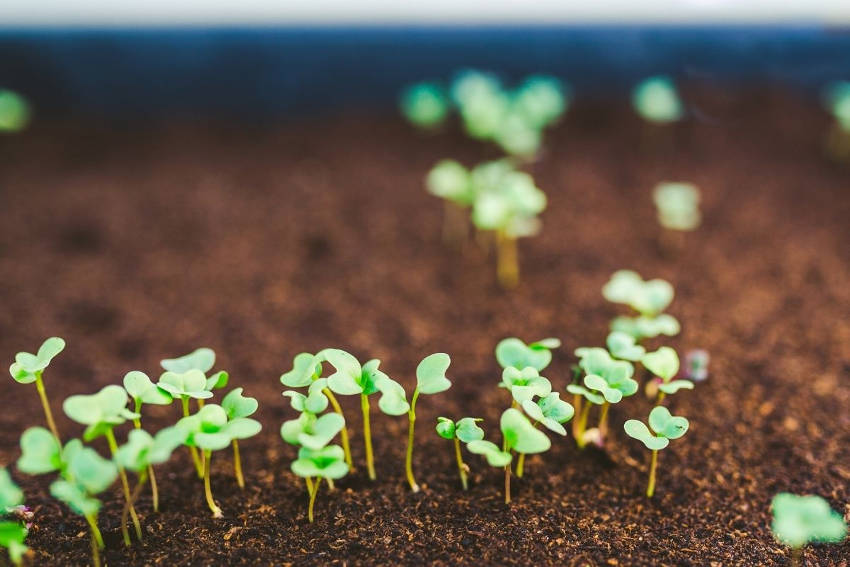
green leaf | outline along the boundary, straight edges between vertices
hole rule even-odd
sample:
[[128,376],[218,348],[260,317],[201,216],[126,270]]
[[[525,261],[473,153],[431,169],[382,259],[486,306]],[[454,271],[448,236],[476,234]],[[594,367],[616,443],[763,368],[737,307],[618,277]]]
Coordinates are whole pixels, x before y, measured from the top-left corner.
[[424,358],[419,364],[416,369],[417,383],[417,387],[420,393],[425,394],[435,394],[448,390],[451,386],[451,382],[447,379],[445,374],[450,364],[450,356],[444,353],[435,353]]
[[205,389],[209,391],[216,389],[220,389],[226,387],[229,379],[229,374],[225,371],[220,371],[206,378]]
[[315,415],[307,413],[301,413],[297,419],[285,421],[282,425],[280,431],[281,436],[285,442],[295,445],[300,445],[299,437],[302,433],[309,432],[309,428],[316,419]]
[[606,375],[614,362],[611,358],[610,354],[604,349],[599,347],[585,347],[580,349],[576,349],[575,354],[580,357],[579,366],[586,374],[593,374],[601,376]]
[[170,394],[175,397],[201,399],[207,399],[213,396],[212,392],[206,390],[207,381],[203,371],[196,369],[191,369],[181,373],[177,373],[173,371],[167,371],[162,374],[157,385]]
[[290,388],[299,388],[308,386],[313,380],[319,378],[322,373],[322,364],[318,357],[309,353],[300,353],[293,358],[293,368],[279,377],[282,384]]
[[448,418],[442,417],[438,417],[437,420],[436,430],[438,434],[445,439],[451,440],[455,438],[456,427],[454,421]]
[[607,348],[614,357],[624,360],[633,361],[640,361],[646,352],[645,348],[635,343],[635,338],[626,333],[616,331],[609,334],[606,340]]
[[47,429],[40,427],[31,427],[24,432],[20,440],[22,454],[17,463],[18,470],[27,474],[44,474],[58,470],[62,467],[61,448],[55,437]]
[[800,496],[788,493],[780,493],[773,498],[771,506],[773,510],[772,530],[777,540],[795,549],[799,549],[810,543],[816,542],[825,543],[841,543],[847,535],[847,525],[841,514],[832,510],[828,502],[819,496]]
[[11,363],[9,370],[10,374],[15,381],[22,384],[29,384],[35,382],[38,377],[34,374],[30,373],[20,367],[19,363]]
[[637,113],[645,120],[656,123],[668,123],[680,120],[684,114],[684,109],[674,83],[668,76],[656,76],[645,79],[636,86],[632,93],[632,103]]
[[[123,423],[128,419],[138,419],[139,415],[126,409],[128,397],[126,390],[122,386],[108,385],[95,394],[89,395],[75,395],[66,399],[63,404],[63,409],[67,416],[78,423],[91,426],[107,426],[107,428]],[[106,431],[102,427],[101,432]]]
[[659,390],[669,395],[675,394],[677,392],[681,389],[686,389],[691,390],[695,388],[693,382],[686,380],[674,380],[668,383],[661,384],[658,386]]
[[50,486],[50,492],[53,497],[67,505],[73,512],[82,516],[96,516],[99,511],[101,506],[101,502],[95,498],[89,497],[83,488],[69,481],[60,479],[53,482]]
[[656,434],[671,440],[680,438],[688,431],[689,423],[686,418],[678,416],[672,416],[667,408],[663,406],[657,406],[649,413],[649,425]]
[[498,362],[502,368],[512,367],[520,370],[530,366],[541,372],[550,364],[552,358],[551,349],[560,347],[560,340],[548,338],[527,345],[517,338],[511,337],[500,341],[496,347],[495,354]]
[[362,389],[362,393],[366,395],[370,395],[378,390],[377,384],[381,381],[385,379],[389,380],[390,378],[378,368],[381,360],[373,359],[366,362],[363,366],[359,383]]
[[605,299],[611,302],[627,304],[631,303],[633,298],[640,294],[643,286],[643,280],[639,274],[631,270],[619,270],[613,274],[609,281],[602,287],[602,294]]
[[206,432],[197,432],[192,435],[192,444],[197,447],[204,450],[213,451],[221,450],[230,446],[232,439],[231,435],[228,432],[222,431],[208,433]]
[[397,416],[406,413],[410,410],[410,406],[406,399],[406,394],[404,388],[398,383],[384,375],[376,381],[376,388],[381,392],[381,396],[379,400],[379,407],[381,411],[388,415]]
[[297,435],[297,443],[309,449],[318,450],[328,445],[333,438],[345,427],[345,422],[343,417],[336,413],[330,413],[321,416],[312,422],[301,432]]
[[183,418],[178,421],[177,426],[187,433],[186,445],[195,446],[208,450],[219,450],[230,445],[231,437],[226,431],[228,421],[227,414],[221,406],[214,404],[207,404],[195,414]]
[[605,379],[600,376],[591,374],[584,377],[584,383],[587,388],[601,392],[606,402],[611,403],[618,403],[622,400],[623,394],[620,390],[610,387]]
[[348,353],[339,349],[326,349],[318,353],[334,367],[335,372],[327,378],[328,382],[328,387],[335,393],[343,395],[354,395],[366,392],[362,383],[363,369],[355,357]]
[[447,159],[439,162],[431,169],[426,178],[425,184],[429,193],[438,197],[451,201],[462,207],[468,207],[475,200],[475,189],[472,183],[470,173],[465,167],[456,161]]
[[527,400],[522,403],[522,407],[526,414],[533,420],[541,423],[548,429],[562,435],[566,435],[566,431],[561,424],[570,420],[574,414],[574,409],[572,405],[567,402],[560,399],[560,393],[554,392],[536,401]]
[[551,384],[548,379],[539,375],[536,369],[532,367],[527,367],[521,370],[511,367],[503,369],[502,382],[498,385],[504,388],[508,388],[511,392],[513,399],[520,403],[535,396],[543,396],[548,395],[551,391]]
[[509,408],[501,415],[500,427],[507,443],[507,447],[521,453],[532,454],[546,452],[551,446],[551,442],[545,434],[533,427],[530,421],[517,409]]
[[141,401],[143,404],[162,405],[169,405],[173,400],[171,394],[161,389],[155,385],[145,373],[138,371],[131,371],[124,375],[123,382],[124,388],[132,399]]
[[258,402],[255,398],[242,396],[243,388],[239,387],[228,393],[222,400],[221,406],[225,411],[229,419],[248,417],[254,414],[258,408]]
[[348,472],[348,467],[344,461],[344,451],[337,445],[332,445],[315,450],[303,447],[299,450],[298,459],[292,463],[291,469],[294,474],[303,477],[317,477],[335,479],[343,478]]
[[557,121],[564,112],[568,104],[568,97],[564,92],[564,88],[561,82],[553,77],[539,75],[527,78],[515,93],[512,103],[517,113],[521,115],[529,127],[539,131]]
[[606,402],[603,396],[589,390],[583,386],[576,384],[571,384],[566,387],[566,389],[569,393],[582,396],[590,402],[596,405],[601,405]]
[[58,337],[50,337],[43,342],[35,355],[27,352],[18,352],[15,358],[15,362],[10,367],[10,373],[14,379],[20,383],[26,384],[34,382],[37,377],[36,375],[46,369],[54,357],[63,351],[65,347],[65,341]]
[[259,421],[249,418],[235,418],[227,423],[223,430],[231,439],[246,439],[255,436],[261,431],[262,427]]
[[7,548],[11,562],[16,565],[20,564],[24,555],[28,549],[24,542],[28,533],[27,527],[16,521],[0,521],[0,547]]
[[624,427],[625,432],[631,437],[643,442],[646,447],[651,450],[660,450],[666,448],[670,441],[667,438],[654,436],[643,422],[634,419],[630,419],[625,422]]
[[653,199],[656,205],[659,223],[666,229],[688,231],[696,229],[701,221],[701,215],[699,209],[699,203],[700,197],[698,188],[694,184],[677,182],[664,182],[658,184],[653,191]]
[[14,482],[5,467],[0,467],[0,516],[6,510],[15,506],[22,504],[24,496],[22,491]]
[[299,392],[292,390],[288,390],[281,393],[285,397],[290,397],[290,404],[293,409],[299,412],[305,412],[305,406],[306,396]]
[[175,425],[163,429],[156,433],[153,444],[148,451],[147,459],[149,464],[153,465],[165,463],[169,460],[174,450],[185,444],[188,437],[187,432],[181,428]]
[[432,128],[444,122],[449,112],[450,107],[446,94],[439,85],[428,82],[421,82],[413,85],[404,90],[400,103],[402,112],[409,121],[420,128]]
[[480,440],[484,438],[484,430],[476,424],[483,419],[478,418],[465,417],[456,422],[455,427],[455,434],[461,442],[468,443],[476,440]]
[[154,443],[154,438],[148,433],[141,429],[133,429],[128,435],[128,439],[126,443],[120,446],[116,452],[114,459],[117,464],[123,468],[137,472],[146,469],[149,463],[147,456]]
[[510,464],[512,460],[512,456],[510,453],[501,451],[497,445],[489,441],[483,440],[473,440],[467,444],[467,449],[474,454],[484,455],[489,465],[495,467],[504,467]]
[[184,374],[191,370],[198,370],[204,375],[214,367],[216,357],[215,353],[211,348],[202,347],[188,354],[177,358],[161,360],[161,365],[164,370],[179,374]]
[[112,485],[118,476],[118,469],[113,462],[100,456],[95,450],[88,447],[83,447],[69,458],[67,473],[71,479],[89,494],[97,494],[104,491]]
[[642,359],[642,363],[650,372],[668,382],[678,373],[680,365],[679,358],[675,350],[669,347],[663,346],[656,351],[646,354]]

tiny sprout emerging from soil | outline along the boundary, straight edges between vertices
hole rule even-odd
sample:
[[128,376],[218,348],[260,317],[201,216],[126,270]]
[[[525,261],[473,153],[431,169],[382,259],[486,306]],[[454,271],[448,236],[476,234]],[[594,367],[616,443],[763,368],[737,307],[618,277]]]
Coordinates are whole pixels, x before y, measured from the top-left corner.
[[476,423],[480,421],[484,421],[480,418],[464,417],[456,422],[448,418],[438,416],[437,421],[436,430],[438,434],[445,439],[453,440],[454,444],[456,461],[462,486],[464,490],[468,490],[468,474],[469,468],[464,462],[462,456],[460,442],[467,443],[475,441],[483,440],[485,433]]
[[204,486],[206,502],[213,514],[213,518],[222,518],[222,512],[213,499],[210,487],[210,473],[212,453],[230,446],[234,439],[243,439],[251,437],[259,433],[262,427],[259,422],[250,418],[239,418],[229,419],[227,413],[221,406],[214,404],[208,404],[203,407],[195,414],[182,418],[176,426],[187,433],[186,444],[203,450]]
[[672,380],[679,373],[680,362],[678,356],[675,350],[669,347],[660,347],[657,351],[646,354],[643,358],[642,363],[653,375],[660,379],[661,383],[657,385],[658,395],[657,400],[657,404],[661,403],[666,395],[673,395],[681,389],[693,389],[694,385],[692,381],[686,380]]
[[50,337],[43,342],[35,355],[24,351],[16,354],[15,361],[10,367],[9,371],[14,380],[22,384],[35,383],[42,405],[46,421],[57,442],[61,444],[61,440],[55,423],[42,379],[44,371],[55,357],[65,349],[65,342],[61,337]]
[[706,350],[700,349],[694,349],[687,353],[685,359],[685,374],[686,378],[694,382],[700,382],[705,381],[708,377],[708,367],[710,360],[710,355]]
[[23,492],[14,482],[6,469],[0,466],[0,547],[7,549],[11,562],[16,565],[20,565],[23,555],[28,551],[28,547],[24,543],[28,532],[27,528],[18,521],[2,519],[9,509],[22,505],[24,498]]
[[503,369],[511,367],[521,370],[527,367],[532,367],[539,371],[543,370],[550,364],[552,357],[551,351],[560,347],[561,341],[555,338],[547,338],[527,344],[515,337],[511,337],[502,340],[496,345],[495,354],[497,361]]
[[832,510],[826,500],[816,495],[800,496],[788,493],[779,493],[772,500],[773,519],[771,527],[775,538],[792,549],[792,565],[799,565],[804,547],[810,543],[841,543],[847,535],[847,525],[841,514]]
[[[83,436],[84,441],[90,441],[101,436],[106,436],[110,451],[114,459],[118,449],[118,445],[113,430],[115,426],[120,425],[127,420],[137,420],[140,415],[127,409],[128,394],[122,386],[110,385],[91,395],[75,395],[66,399],[63,404],[63,409],[67,416],[76,422],[87,426]],[[123,467],[119,465],[118,470],[126,503],[135,528],[137,539],[142,540],[141,526],[134,506],[126,473]],[[122,534],[127,547],[131,544],[129,535],[126,529],[126,525],[122,525]]]
[[675,122],[681,119],[684,113],[682,105],[674,83],[668,76],[657,76],[645,79],[634,88],[632,95],[632,103],[637,113],[645,120],[652,123],[665,124]]
[[[450,358],[448,354],[442,353],[435,353],[424,358],[416,368],[417,385],[413,393],[408,409],[409,427],[408,442],[406,454],[405,469],[407,479],[412,492],[419,492],[419,486],[414,477],[412,462],[414,443],[415,439],[414,432],[416,417],[415,411],[416,403],[420,394],[432,395],[446,391],[451,387],[451,382],[447,379],[445,374],[450,364]],[[400,393],[402,397],[398,402],[401,410],[401,402],[404,398],[403,388]],[[382,401],[387,395],[386,391],[382,397]]]
[[431,129],[441,125],[445,120],[449,111],[449,103],[446,94],[439,85],[428,82],[422,82],[411,86],[402,93],[400,104],[401,110],[405,117],[415,126],[425,129]]
[[627,420],[624,425],[625,432],[631,437],[640,441],[652,452],[648,484],[646,492],[647,497],[651,498],[654,494],[656,481],[656,473],[658,458],[658,451],[667,447],[670,441],[681,437],[688,431],[689,423],[686,418],[678,416],[672,416],[665,406],[657,406],[649,413],[649,429],[643,422],[633,419]]
[[24,129],[28,124],[30,116],[30,112],[29,105],[23,97],[13,91],[7,90],[0,90],[0,132],[17,132]]
[[672,301],[674,296],[674,290],[669,282],[659,279],[644,281],[638,273],[630,270],[621,270],[614,273],[609,281],[603,286],[602,295],[609,301],[628,305],[641,315],[637,317],[616,317],[611,324],[611,330],[626,333],[638,340],[655,337],[661,335],[673,336],[679,333],[680,325],[674,317],[663,312]]
[[653,192],[653,199],[657,208],[658,220],[663,227],[671,230],[688,231],[696,229],[701,224],[701,214],[699,208],[700,194],[698,188],[690,183],[665,182],[657,185]]
[[[254,414],[258,408],[258,402],[255,398],[242,396],[243,388],[240,387],[233,390],[224,397],[221,404],[227,415],[229,421],[246,418]],[[234,436],[232,440],[232,444],[234,456],[234,471],[239,489],[244,489],[245,485],[238,442],[238,436]]]
[[[318,449],[312,449],[305,447],[299,448],[298,457],[291,465],[292,472],[306,480],[309,495],[308,514],[308,519],[311,524],[314,520],[313,511],[321,480],[325,479],[329,482],[342,478],[348,473],[349,468],[344,459],[344,452],[339,445],[329,445]],[[330,414],[326,418],[337,414]]]

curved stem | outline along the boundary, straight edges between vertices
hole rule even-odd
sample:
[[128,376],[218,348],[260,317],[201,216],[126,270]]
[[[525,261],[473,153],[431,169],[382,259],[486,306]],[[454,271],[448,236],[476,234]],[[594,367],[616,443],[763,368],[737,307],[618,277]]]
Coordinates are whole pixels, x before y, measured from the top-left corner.
[[517,243],[515,238],[507,235],[500,229],[497,233],[497,269],[498,279],[501,286],[506,289],[511,289],[517,286],[519,279],[519,268],[517,256]]
[[649,480],[646,493],[646,496],[650,498],[654,495],[656,480],[656,473],[658,457],[658,451],[654,450],[652,454],[649,475]]
[[363,422],[364,440],[367,464],[368,473],[370,480],[375,480],[376,476],[374,464],[370,424],[370,407],[367,395],[361,393],[361,408],[363,416]]
[[244,479],[242,471],[241,461],[238,443],[237,439],[233,439],[232,443],[234,456],[234,469],[237,483],[240,489],[244,489],[245,485]]
[[310,494],[308,509],[308,521],[312,524],[314,520],[314,516],[313,512],[314,508],[314,505],[322,478],[318,476],[313,484]]
[[345,423],[340,432],[340,439],[343,450],[344,450],[345,460],[349,468],[350,472],[354,470],[353,460],[351,455],[347,425],[343,411],[337,400],[329,388],[324,388],[323,393],[328,399],[334,410],[338,414],[343,417]]
[[42,372],[35,373],[36,379],[35,383],[41,402],[48,426],[51,432],[59,444],[60,448],[63,446],[55,423],[42,379]]
[[[194,446],[189,446],[189,450],[197,473],[199,478],[203,478],[204,471],[204,467],[197,450]],[[189,397],[181,396],[182,409],[184,418],[190,416],[189,407]]]
[[462,456],[461,450],[460,441],[456,436],[454,439],[455,454],[462,486],[464,491],[468,489],[468,482],[467,477],[466,466],[463,461]]
[[[136,502],[140,494],[143,487],[147,480],[147,474],[143,471],[139,476],[138,482],[131,495],[131,500],[134,504]],[[122,526],[126,526],[127,521],[129,512],[129,506],[126,501],[122,509],[121,522]]]
[[522,478],[524,471],[525,453],[519,453],[516,466],[516,475],[518,478]]
[[414,493],[419,491],[420,488],[415,479],[413,472],[412,464],[413,450],[415,438],[414,433],[416,417],[415,412],[415,407],[419,394],[418,388],[414,390],[408,414],[409,422],[409,428],[408,441],[405,464],[406,476],[411,489]]
[[203,452],[204,456],[204,484],[205,496],[208,506],[212,512],[214,518],[219,518],[223,517],[222,510],[216,505],[211,492],[210,481],[211,451],[207,450]]
[[[129,508],[130,515],[133,522],[138,541],[142,539],[142,532],[138,516],[134,506],[125,469],[120,465],[117,466],[124,494],[125,500]],[[106,437],[114,461],[118,449],[113,430],[107,428]],[[125,545],[130,546],[129,536],[125,537]]]
[[307,488],[308,496],[312,493],[313,487],[313,483],[311,478],[309,477],[304,477],[305,479],[305,483]]
[[96,518],[92,516],[85,516],[90,528],[91,537],[92,563],[94,567],[99,567],[101,566],[99,549],[103,548],[104,546],[102,535],[97,525]]

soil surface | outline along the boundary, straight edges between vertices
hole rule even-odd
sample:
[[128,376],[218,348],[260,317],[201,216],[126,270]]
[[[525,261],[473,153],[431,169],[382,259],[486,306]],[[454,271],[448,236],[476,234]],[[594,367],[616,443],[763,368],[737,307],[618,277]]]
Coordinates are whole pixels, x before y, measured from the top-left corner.
[[[494,149],[466,139],[456,128],[432,135],[419,134],[397,117],[353,114],[292,122],[245,125],[38,123],[28,133],[0,139],[0,351],[7,360],[54,334],[69,344],[45,375],[55,414],[65,396],[116,383],[132,368],[158,375],[158,360],[207,345],[215,349],[232,382],[259,399],[263,433],[241,444],[249,486],[238,491],[227,451],[214,456],[212,486],[226,517],[213,520],[184,449],[158,471],[163,513],[153,514],[147,494],[140,505],[146,540],[125,551],[119,535],[119,486],[107,493],[101,519],[109,565],[700,565],[784,565],[791,555],[771,537],[769,503],[777,491],[820,494],[845,515],[850,512],[850,170],[826,161],[821,145],[829,123],[815,102],[764,91],[730,94],[694,91],[696,118],[666,134],[651,133],[623,106],[579,101],[561,125],[547,135],[547,151],[529,168],[550,198],[541,235],[521,242],[522,283],[513,293],[498,289],[492,260],[473,244],[458,252],[440,243],[442,205],[422,189],[423,175],[439,158],[454,157],[469,165],[498,155]],[[551,452],[528,459],[525,479],[514,479],[514,503],[503,504],[502,473],[470,454],[471,487],[460,490],[451,445],[432,431],[436,416],[482,416],[489,438],[498,441],[498,416],[509,403],[492,350],[499,339],[514,335],[529,341],[554,335],[565,343],[545,373],[562,392],[569,379],[574,347],[603,344],[610,319],[624,310],[603,300],[599,288],[621,267],[673,282],[677,296],[668,311],[683,323],[680,337],[647,344],[707,349],[712,356],[710,380],[671,398],[670,409],[691,419],[691,432],[661,453],[658,493],[651,502],[644,497],[649,453],[620,429],[625,418],[645,418],[652,404],[641,393],[614,407],[609,451],[577,450],[571,438],[555,438]],[[372,413],[379,479],[366,479],[358,401],[344,398],[358,471],[318,496],[316,523],[307,524],[305,485],[288,471],[296,450],[279,439],[280,422],[293,417],[278,379],[296,353],[331,346],[345,347],[362,359],[381,358],[382,368],[410,389],[418,360],[435,351],[451,353],[451,391],[419,399],[415,465],[422,492],[410,494],[402,473],[407,420]],[[84,565],[91,554],[85,523],[46,494],[51,477],[27,477],[15,471],[35,515],[28,543],[36,565]],[[702,187],[704,222],[696,232],[671,240],[657,224],[650,190],[662,179],[689,180]],[[0,421],[0,465],[16,461],[21,431],[44,422],[35,390],[7,379]],[[848,565],[850,544],[807,548],[807,565]],[[177,406],[145,409],[149,430],[172,424],[180,411]],[[83,431],[61,416],[58,424],[66,439]]]

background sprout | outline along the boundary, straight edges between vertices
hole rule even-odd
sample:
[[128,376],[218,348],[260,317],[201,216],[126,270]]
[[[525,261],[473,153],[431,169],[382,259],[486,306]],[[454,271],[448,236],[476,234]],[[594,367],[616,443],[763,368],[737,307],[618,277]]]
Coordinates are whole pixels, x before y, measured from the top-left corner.
[[695,349],[687,352],[685,359],[685,374],[686,378],[694,382],[698,382],[705,381],[708,377],[708,367],[710,360],[710,355],[706,350],[700,349]]
[[657,404],[661,404],[666,394],[673,394],[682,389],[693,389],[694,385],[692,381],[686,380],[673,380],[679,370],[680,364],[678,356],[675,350],[667,346],[661,347],[656,351],[646,354],[642,360],[642,364],[655,376],[659,378],[662,382],[657,387],[660,392],[658,393]]
[[20,445],[22,453],[17,462],[17,467],[22,473],[33,475],[44,474],[60,470],[63,466],[61,446],[54,436],[47,429],[40,427],[33,427],[25,430],[20,439]]
[[484,431],[476,423],[483,420],[479,418],[464,417],[456,422],[448,418],[438,416],[437,420],[436,431],[441,437],[454,441],[455,455],[462,486],[464,490],[468,490],[468,474],[469,468],[464,462],[462,456],[460,442],[467,443],[484,439]]
[[632,103],[637,113],[645,120],[652,123],[663,124],[671,123],[680,120],[685,113],[674,83],[669,77],[663,76],[646,78],[634,88],[632,95]]
[[824,93],[824,103],[827,109],[833,115],[834,122],[828,136],[826,148],[836,159],[847,159],[850,155],[850,81],[839,81],[828,86]]
[[442,124],[449,113],[449,100],[440,85],[428,82],[421,82],[407,88],[402,94],[400,102],[401,111],[408,120],[416,126],[425,129],[431,129]]
[[[205,384],[204,389],[210,392],[215,389],[219,389],[223,388],[227,385],[229,378],[228,372],[223,371],[219,371],[212,374],[208,377],[206,376],[211,370],[215,364],[215,352],[211,349],[206,347],[202,347],[186,355],[173,359],[167,359],[161,360],[160,364],[164,370],[180,374],[184,374],[193,370],[198,370],[203,373],[205,380]],[[203,406],[204,397],[190,396],[196,398],[199,407]]]
[[649,429],[643,422],[632,419],[625,421],[624,430],[629,436],[642,442],[652,453],[646,496],[650,498],[654,495],[656,480],[656,473],[658,458],[658,451],[668,446],[670,440],[677,439],[683,436],[689,428],[689,423],[686,418],[678,416],[672,416],[665,406],[657,406],[649,413]]
[[[255,398],[242,396],[243,388],[240,387],[233,390],[224,397],[221,404],[227,415],[229,421],[248,417],[254,414],[258,408],[258,402]],[[232,444],[234,456],[234,470],[238,486],[243,490],[245,485],[242,469],[238,443],[239,436],[235,436],[232,440]]]
[[[184,371],[185,365],[176,361],[183,360],[181,359],[163,361],[163,367],[167,362],[170,368],[178,368],[179,371],[168,370],[162,374],[157,385],[172,396],[181,400],[182,413],[184,418],[190,416],[189,399],[201,400],[210,398],[214,395],[207,388],[207,380],[203,370],[196,368],[190,368]],[[199,478],[203,478],[204,466],[196,449],[193,445],[189,445],[190,453]],[[196,353],[205,349],[199,349]]]
[[[535,427],[539,424],[560,435],[566,436],[567,432],[562,424],[570,420],[574,415],[575,411],[572,405],[560,399],[560,394],[555,391],[534,401],[530,399],[522,402],[521,406],[528,417],[532,420]],[[516,474],[518,478],[522,478],[524,470],[525,453],[521,453],[518,458],[516,468]]]
[[606,339],[606,345],[611,355],[615,358],[630,361],[640,361],[646,352],[645,348],[637,344],[634,337],[632,335],[618,331],[614,331],[609,334]]
[[458,109],[466,131],[471,137],[484,140],[492,139],[508,110],[510,103],[510,98],[503,90],[500,82],[494,75],[477,71],[464,71],[456,77],[451,86],[451,96]]
[[[450,364],[450,356],[444,353],[435,353],[424,358],[416,368],[417,385],[412,396],[408,411],[409,429],[405,466],[406,476],[412,492],[419,492],[419,487],[414,476],[412,464],[413,448],[415,439],[414,432],[416,417],[415,411],[416,403],[420,394],[432,395],[448,390],[451,386],[451,382],[446,378],[445,373]],[[404,392],[402,388],[401,393],[403,401]],[[387,395],[385,390],[382,401]]]
[[17,132],[24,129],[28,124],[30,117],[30,112],[29,105],[23,97],[13,91],[0,89],[0,132]]
[[16,565],[20,565],[22,559],[28,548],[24,543],[28,532],[27,528],[18,521],[2,519],[9,509],[23,504],[24,495],[20,488],[14,483],[6,468],[0,467],[0,547],[7,549],[11,562]]
[[65,341],[60,337],[50,337],[43,342],[35,355],[24,351],[16,354],[15,361],[10,367],[9,371],[14,380],[22,384],[35,383],[40,398],[47,423],[57,442],[62,443],[52,414],[42,379],[43,373],[54,357],[65,349]]
[[641,315],[637,317],[616,317],[611,324],[611,330],[625,333],[631,335],[637,340],[654,337],[661,334],[671,336],[678,334],[680,330],[679,322],[672,316],[662,313],[673,300],[674,292],[672,285],[667,281],[659,279],[644,281],[638,273],[630,270],[619,270],[613,274],[610,280],[603,286],[602,295],[609,301],[628,305]]
[[206,501],[215,518],[222,518],[222,512],[213,499],[210,486],[210,473],[212,452],[223,449],[231,445],[232,441],[237,438],[242,439],[253,436],[260,432],[262,427],[259,422],[250,418],[237,418],[229,420],[226,412],[221,406],[214,404],[209,404],[201,408],[197,413],[181,419],[176,426],[187,433],[186,444],[202,449],[204,457],[204,487]]
[[[135,420],[140,417],[138,413],[132,412],[126,408],[128,397],[127,393],[122,387],[115,385],[110,385],[91,395],[75,395],[66,399],[63,404],[63,409],[67,416],[76,422],[87,426],[83,436],[84,441],[90,441],[102,435],[106,437],[111,453],[114,459],[118,449],[117,443],[113,430],[115,426],[123,423],[127,420]],[[118,470],[125,498],[136,532],[137,539],[142,540],[142,533],[138,516],[134,507],[127,477],[123,467],[119,465]],[[129,535],[126,529],[126,525],[122,525],[122,532],[126,546],[131,544]]]
[[456,161],[447,159],[439,162],[431,169],[426,178],[425,184],[428,192],[443,199],[444,203],[443,236],[444,241],[448,243],[460,243],[466,238],[468,231],[464,210],[471,206],[475,198],[475,187],[472,182],[471,174],[465,167]]
[[688,231],[696,229],[701,224],[701,214],[699,208],[700,194],[698,188],[691,183],[665,182],[657,185],[653,192],[653,199],[657,208],[658,221],[663,227],[671,230]]
[[309,494],[308,519],[311,524],[314,520],[313,511],[321,480],[326,478],[329,482],[342,478],[347,474],[349,469],[344,460],[344,453],[341,447],[333,444],[319,449],[310,449],[306,447],[299,448],[298,459],[292,463],[291,469],[294,474],[306,479]]
[[551,76],[535,75],[527,78],[515,91],[513,101],[513,110],[520,115],[528,126],[539,131],[557,122],[563,115],[569,103],[569,97],[563,84],[557,79]]
[[552,356],[551,350],[559,348],[561,344],[560,340],[553,338],[546,338],[526,345],[523,341],[515,337],[511,337],[502,340],[496,345],[495,354],[497,361],[502,368],[512,367],[521,370],[530,366],[539,371],[543,370],[550,364]]
[[816,495],[800,496],[788,493],[779,493],[772,500],[773,519],[771,527],[775,538],[780,542],[792,548],[792,565],[799,565],[804,547],[810,543],[841,543],[847,534],[847,525],[841,514],[832,510],[826,500]]
[[508,367],[503,370],[502,377],[499,387],[507,389],[511,392],[514,407],[515,406],[531,399],[535,396],[545,396],[549,394],[552,388],[549,380],[539,374],[535,368],[529,367],[519,370],[513,367]]

